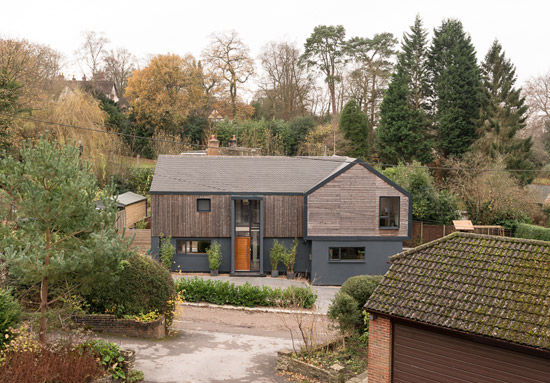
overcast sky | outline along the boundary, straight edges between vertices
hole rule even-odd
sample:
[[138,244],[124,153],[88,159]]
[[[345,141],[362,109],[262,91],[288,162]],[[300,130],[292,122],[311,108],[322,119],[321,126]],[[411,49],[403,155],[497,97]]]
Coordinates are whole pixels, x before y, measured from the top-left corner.
[[[193,54],[198,57],[208,41],[208,36],[213,32],[235,29],[250,48],[252,56],[256,57],[264,44],[270,41],[296,41],[301,47],[316,25],[344,25],[348,37],[356,36],[371,37],[376,33],[390,32],[400,39],[414,21],[415,15],[420,14],[431,37],[434,28],[439,26],[444,18],[456,18],[462,21],[466,32],[470,34],[477,51],[477,57],[480,62],[494,39],[499,39],[507,55],[516,66],[520,84],[531,77],[550,71],[550,52],[547,39],[549,35],[548,19],[550,7],[550,1],[477,0],[439,1],[424,0],[350,1],[345,0],[323,1],[280,0],[276,1],[246,0],[169,1],[163,0],[107,0],[82,1],[40,0],[5,0],[2,5],[0,37],[23,38],[48,45],[60,52],[69,60],[82,41],[81,32],[87,30],[104,32],[111,41],[110,48],[125,47],[140,58],[159,53]],[[80,75],[79,70],[69,64],[64,69],[65,76]]]

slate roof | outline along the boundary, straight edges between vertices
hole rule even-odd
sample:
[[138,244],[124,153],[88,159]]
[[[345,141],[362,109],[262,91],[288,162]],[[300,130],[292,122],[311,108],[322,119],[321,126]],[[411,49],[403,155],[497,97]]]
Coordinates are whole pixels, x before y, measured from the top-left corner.
[[550,350],[550,242],[478,235],[467,233],[455,233],[443,238],[391,257],[391,267],[365,306],[367,310],[473,334],[479,335],[546,350]]
[[267,156],[259,157],[180,155],[161,155],[158,159],[150,191],[152,193],[188,192],[217,193],[304,193],[334,173],[355,161],[355,159],[346,157],[283,157]]

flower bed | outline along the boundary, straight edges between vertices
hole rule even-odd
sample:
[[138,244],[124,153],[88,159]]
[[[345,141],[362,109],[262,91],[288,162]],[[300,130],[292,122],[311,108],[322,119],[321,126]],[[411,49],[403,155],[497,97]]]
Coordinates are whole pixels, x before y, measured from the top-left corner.
[[343,382],[367,370],[368,353],[367,352],[367,345],[357,337],[346,338],[345,344],[342,339],[334,340],[326,344],[319,346],[307,353],[303,351],[296,353],[284,350],[278,352],[277,369],[297,373],[322,382],[337,383]]

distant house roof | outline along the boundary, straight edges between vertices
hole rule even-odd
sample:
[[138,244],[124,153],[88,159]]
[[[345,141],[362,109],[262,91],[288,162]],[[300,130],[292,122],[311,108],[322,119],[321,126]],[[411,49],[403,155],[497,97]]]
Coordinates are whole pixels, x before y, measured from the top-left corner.
[[127,206],[143,201],[147,199],[146,197],[132,192],[127,192],[119,195],[117,200],[118,204],[123,206],[123,207]]
[[365,306],[368,311],[374,312],[477,335],[484,336],[550,351],[550,242],[477,235],[468,233],[455,233],[441,239],[391,257],[391,267]]
[[[138,194],[131,192],[125,192],[127,193],[120,194],[117,199],[117,207],[120,208],[124,208],[127,206],[146,200],[147,198]],[[95,200],[96,208],[99,209],[104,209],[105,207],[103,203],[99,200],[97,200],[96,202]]]
[[161,155],[158,159],[150,192],[157,193],[185,192],[214,193],[304,193],[328,177],[357,160],[346,157],[256,157],[181,155]]
[[540,204],[544,204],[550,194],[550,185],[535,184],[531,184],[527,186],[527,189],[532,192],[536,203]]

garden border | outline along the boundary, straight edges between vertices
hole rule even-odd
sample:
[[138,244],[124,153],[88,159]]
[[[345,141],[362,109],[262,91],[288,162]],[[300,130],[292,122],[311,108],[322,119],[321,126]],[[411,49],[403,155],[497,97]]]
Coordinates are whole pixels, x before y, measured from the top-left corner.
[[162,315],[154,321],[150,322],[141,322],[129,319],[117,318],[113,315],[107,314],[91,314],[83,315],[73,316],[73,321],[77,324],[91,328],[94,332],[111,334],[116,335],[123,335],[131,337],[149,338],[156,339],[164,338],[166,335],[166,325],[165,316]]

